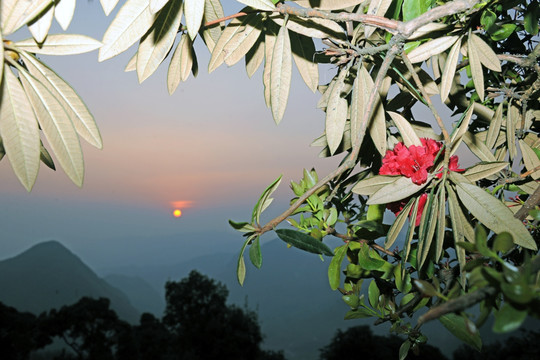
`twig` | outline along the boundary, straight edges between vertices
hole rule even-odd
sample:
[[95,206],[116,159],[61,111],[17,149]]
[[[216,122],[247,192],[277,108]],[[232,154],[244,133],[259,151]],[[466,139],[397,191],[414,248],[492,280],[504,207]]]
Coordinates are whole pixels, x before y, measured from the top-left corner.
[[514,217],[522,221],[529,215],[529,211],[533,209],[538,205],[540,204],[540,187],[539,185],[532,195],[527,198],[523,205],[514,215]]

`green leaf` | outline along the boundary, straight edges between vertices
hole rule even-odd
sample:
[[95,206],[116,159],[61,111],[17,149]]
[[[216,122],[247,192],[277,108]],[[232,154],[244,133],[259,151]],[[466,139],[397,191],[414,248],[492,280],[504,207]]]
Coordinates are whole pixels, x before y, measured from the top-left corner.
[[292,53],[288,29],[285,27],[281,27],[278,34],[273,50],[271,62],[270,85],[270,104],[274,121],[278,124],[282,120],[288,100],[291,83],[292,73]]
[[411,343],[408,339],[401,344],[399,351],[399,360],[405,360],[408,354],[409,350],[411,346]]
[[272,182],[263,192],[253,210],[252,217],[252,223],[254,222],[259,223],[261,214],[267,206],[268,201],[271,201],[270,197],[273,193],[278,187],[282,178],[281,174],[277,179]]
[[527,311],[522,310],[518,310],[513,307],[509,304],[505,303],[502,308],[498,311],[494,312],[495,320],[493,327],[493,332],[498,333],[505,333],[513,331],[519,328],[524,321],[527,317]]
[[311,236],[301,232],[289,229],[277,229],[275,231],[279,238],[289,244],[295,247],[308,252],[330,256],[334,256],[333,252],[329,249],[327,245],[316,239]]
[[199,0],[183,0],[184,4],[184,9],[187,29],[189,35],[192,40],[194,40],[199,30],[204,13],[204,9],[205,1]]
[[535,242],[528,231],[518,219],[514,218],[513,214],[504,204],[482,189],[474,185],[463,183],[456,184],[457,193],[461,201],[470,212],[483,224],[496,233],[500,233],[505,231],[510,233],[514,239],[514,243],[529,249],[537,250]]
[[431,297],[436,296],[438,295],[437,291],[433,286],[433,285],[428,282],[424,280],[420,280],[414,279],[413,282],[414,284],[421,293],[425,296]]
[[358,307],[357,309],[348,311],[345,316],[344,319],[346,320],[359,319],[377,316],[377,313],[370,309],[363,307]]
[[105,33],[102,41],[103,45],[99,50],[98,61],[103,61],[113,57],[125,51],[144,35],[152,25],[154,21],[154,15],[150,10],[148,0],[128,0],[120,9],[116,16],[109,26]]
[[2,139],[5,152],[8,156],[13,170],[21,183],[27,191],[31,191],[37,177],[39,168],[40,150],[40,138],[37,121],[30,103],[21,84],[7,64],[4,64],[4,77],[2,83],[0,114],[0,136]]
[[489,31],[489,30],[495,23],[497,19],[497,17],[495,13],[488,9],[485,9],[482,13],[481,19],[480,21],[482,25],[485,29]]
[[504,24],[497,30],[490,34],[492,40],[496,41],[500,41],[505,39],[509,37],[516,29],[517,25],[515,24]]
[[464,317],[453,314],[447,314],[440,317],[439,320],[443,325],[447,329],[456,337],[477,350],[480,351],[482,347],[482,340],[480,336],[479,332],[473,333],[470,332]]
[[493,247],[493,251],[498,252],[505,253],[509,251],[510,249],[514,247],[514,242],[513,244],[512,236],[507,232],[503,232],[499,234],[498,234],[494,241]]
[[237,263],[237,278],[240,285],[243,286],[243,284],[245,280],[246,272],[246,268],[244,258],[244,252],[246,247],[251,240],[250,236],[245,241],[241,249]]
[[422,0],[404,0],[402,5],[403,17],[403,21],[408,21],[413,19],[421,15],[426,12],[429,8],[430,1]]
[[156,71],[169,52],[174,43],[176,36],[176,30],[180,26],[182,15],[182,0],[170,0],[159,13],[150,31],[144,35],[140,42],[139,48],[137,54],[137,72],[139,83],[141,83]]
[[262,256],[260,244],[260,237],[256,235],[255,239],[250,246],[249,252],[249,256],[252,263],[255,267],[260,268],[261,268],[262,264]]
[[231,220],[229,220],[229,222],[230,226],[234,228],[236,230],[242,232],[252,232],[256,230],[256,229],[254,226],[247,222],[235,222]]
[[362,244],[358,253],[358,263],[364,270],[368,270],[370,271],[374,270],[376,271],[381,269],[386,263],[383,259],[377,258],[375,250],[371,249],[368,244]]
[[533,35],[538,35],[539,27],[540,7],[537,1],[532,1],[528,6],[526,11],[524,15],[524,27],[527,32]]
[[418,185],[413,183],[411,179],[403,176],[400,176],[396,181],[385,186],[380,189],[370,196],[367,202],[368,205],[375,204],[386,204],[407,198],[408,197],[417,193],[424,188],[430,183],[429,178],[423,185]]
[[375,280],[372,280],[368,288],[368,297],[370,305],[375,309],[378,305],[379,301],[380,291]]
[[47,36],[46,41],[38,45],[32,37],[28,39],[15,42],[14,45],[18,48],[33,53],[45,55],[74,55],[89,52],[98,49],[103,45],[98,41],[90,37],[84,35],[68,34],[52,34]]
[[336,290],[340,285],[341,267],[343,261],[347,252],[348,247],[347,243],[334,249],[334,253],[335,255],[332,259],[329,266],[328,271],[328,275],[330,286],[332,290]]

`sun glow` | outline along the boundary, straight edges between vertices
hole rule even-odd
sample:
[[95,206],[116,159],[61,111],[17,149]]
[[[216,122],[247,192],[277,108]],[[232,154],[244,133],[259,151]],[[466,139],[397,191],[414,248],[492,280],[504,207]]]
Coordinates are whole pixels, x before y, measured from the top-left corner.
[[173,212],[173,216],[176,218],[178,218],[182,216],[182,211],[179,209],[175,209]]

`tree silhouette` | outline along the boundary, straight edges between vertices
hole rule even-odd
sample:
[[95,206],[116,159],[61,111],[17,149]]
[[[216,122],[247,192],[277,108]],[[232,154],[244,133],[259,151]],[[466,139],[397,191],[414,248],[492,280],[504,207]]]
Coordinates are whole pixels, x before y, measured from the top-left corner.
[[505,340],[504,343],[498,342],[484,346],[480,352],[475,351],[471,351],[470,347],[463,345],[453,352],[453,360],[519,360],[540,359],[540,348],[537,346],[540,341],[540,331],[522,331],[513,336],[512,336]]
[[178,282],[166,282],[166,308],[163,322],[171,332],[173,337],[173,348],[179,360],[203,359],[207,360],[218,359],[252,360],[257,359],[284,359],[283,354],[274,352],[266,353],[259,348],[263,338],[257,320],[256,312],[226,304],[228,292],[225,286],[194,270],[190,272],[189,276]]
[[[358,349],[362,350],[361,360],[383,360],[387,359],[394,360],[398,359],[399,351],[403,340],[395,335],[384,336],[374,335],[368,325],[352,327],[344,331],[338,329],[330,343],[320,350],[320,360],[355,360],[359,358]],[[423,345],[417,356],[411,352],[405,359],[412,360],[433,360],[431,359],[443,360],[447,359],[438,349],[430,345]]]

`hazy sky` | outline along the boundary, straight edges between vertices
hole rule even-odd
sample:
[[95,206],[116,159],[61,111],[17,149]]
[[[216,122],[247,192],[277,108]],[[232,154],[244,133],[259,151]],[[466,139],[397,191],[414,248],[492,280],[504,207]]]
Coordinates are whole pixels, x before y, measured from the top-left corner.
[[[207,73],[209,54],[203,46],[198,46],[199,76],[181,84],[172,96],[167,95],[166,80],[167,60],[153,76],[139,86],[135,72],[126,73],[122,71],[134,50],[100,64],[97,60],[97,51],[85,55],[42,58],[78,91],[94,115],[102,134],[104,146],[102,151],[83,143],[86,173],[83,189],[74,186],[60,168],[55,172],[42,165],[36,185],[31,193],[27,193],[15,177],[7,160],[0,162],[0,222],[2,229],[0,244],[0,258],[10,257],[45,239],[59,239],[90,264],[105,265],[100,253],[105,249],[115,249],[117,253],[127,246],[136,246],[141,253],[159,246],[159,239],[168,239],[163,248],[167,261],[174,261],[176,251],[182,251],[182,240],[197,232],[234,233],[228,228],[227,219],[248,220],[252,207],[261,191],[280,174],[285,175],[272,212],[283,209],[292,193],[288,191],[288,181],[301,178],[303,168],[317,167],[323,175],[339,160],[318,159],[319,148],[309,147],[310,142],[323,132],[324,113],[314,107],[319,96],[311,93],[296,73],[285,117],[279,127],[274,124],[270,111],[264,104],[261,69],[249,80],[242,62],[229,69],[224,65],[212,74]],[[98,1],[78,1],[74,20],[67,32],[85,34],[100,40],[118,8],[107,19]],[[173,203],[177,201],[190,201],[194,206],[184,209],[182,219],[172,218]],[[237,241],[224,244],[232,251],[238,251],[242,240],[239,236]],[[327,83],[333,74],[321,72],[321,83]],[[194,254],[210,250],[202,247],[193,249]],[[14,38],[29,37],[25,29]],[[239,8],[226,8],[227,15]],[[125,239],[138,238],[132,245]],[[56,25],[51,32],[60,32]]]

